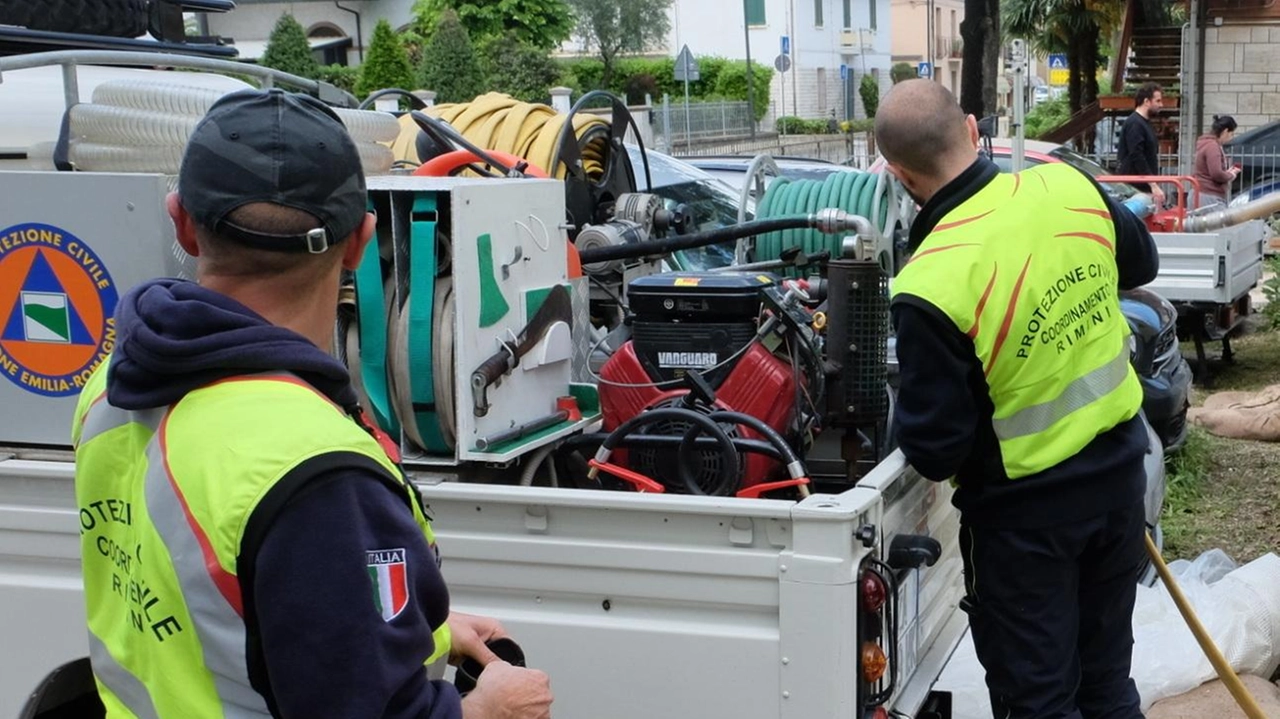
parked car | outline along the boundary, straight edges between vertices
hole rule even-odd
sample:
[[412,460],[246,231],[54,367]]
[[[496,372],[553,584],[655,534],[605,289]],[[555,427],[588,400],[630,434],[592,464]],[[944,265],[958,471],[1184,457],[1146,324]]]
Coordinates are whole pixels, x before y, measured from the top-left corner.
[[1239,134],[1224,144],[1224,150],[1233,163],[1240,165],[1242,172],[1233,185],[1233,192],[1236,198],[1244,197],[1246,201],[1254,199],[1280,188],[1280,120]]
[[[735,189],[740,191],[745,181],[745,174],[754,158],[750,156],[715,155],[681,157],[680,159],[724,181]],[[860,172],[856,168],[823,160],[808,158],[785,156],[776,156],[772,158],[777,166],[781,176],[794,180],[806,179],[822,181],[831,174],[838,172]],[[766,177],[766,188],[773,178]]]
[[[642,192],[651,192],[662,198],[668,210],[684,204],[692,213],[696,232],[736,224],[738,220],[740,197],[739,191],[722,180],[688,163],[657,151],[646,148],[644,153],[647,157],[652,186],[646,184],[644,167],[639,147],[628,143],[626,147],[635,174],[637,189]],[[733,264],[735,243],[729,242],[695,250],[677,252],[675,259],[684,270],[708,269]],[[748,219],[754,216],[754,206],[750,205],[747,211]]]

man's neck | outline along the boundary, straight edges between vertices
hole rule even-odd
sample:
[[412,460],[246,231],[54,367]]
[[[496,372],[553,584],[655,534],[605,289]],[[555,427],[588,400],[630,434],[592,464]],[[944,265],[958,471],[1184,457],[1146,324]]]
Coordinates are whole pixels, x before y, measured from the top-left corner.
[[945,187],[966,171],[976,159],[976,155],[971,156],[966,153],[954,157],[944,163],[936,177],[932,182],[924,182],[920,188],[922,197],[917,198],[922,206],[935,196]]
[[1136,109],[1136,113],[1140,116],[1145,120],[1149,119],[1149,114],[1150,110],[1145,107],[1140,107]]
[[321,282],[302,291],[292,292],[278,283],[233,278],[204,276],[199,278],[199,284],[234,299],[260,315],[273,325],[294,331],[306,338],[326,353],[332,353],[338,294],[337,283]]

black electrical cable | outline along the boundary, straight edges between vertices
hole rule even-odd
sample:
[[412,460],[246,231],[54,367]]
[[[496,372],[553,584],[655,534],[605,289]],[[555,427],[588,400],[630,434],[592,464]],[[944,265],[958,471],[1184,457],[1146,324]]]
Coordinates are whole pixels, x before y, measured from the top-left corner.
[[654,255],[664,255],[681,250],[698,248],[773,231],[814,227],[818,221],[815,215],[795,215],[753,221],[686,235],[643,242],[583,249],[579,251],[581,265],[585,265],[614,260],[639,258]]
[[611,452],[617,445],[620,440],[638,428],[663,420],[684,421],[700,426],[704,432],[716,440],[721,453],[726,458],[720,469],[718,480],[721,485],[739,482],[740,472],[737,453],[729,436],[719,425],[705,414],[680,407],[661,407],[647,410],[626,420],[606,437],[601,446],[601,450]]

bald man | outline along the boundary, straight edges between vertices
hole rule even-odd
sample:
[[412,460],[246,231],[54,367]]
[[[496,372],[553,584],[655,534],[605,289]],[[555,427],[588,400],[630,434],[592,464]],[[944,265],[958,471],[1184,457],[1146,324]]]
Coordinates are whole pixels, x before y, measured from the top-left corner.
[[966,594],[962,601],[990,692],[994,716],[1003,719],[1131,719],[1142,716],[1137,691],[1129,675],[1136,586],[1144,559],[1144,463],[1149,437],[1140,412],[1143,393],[1130,363],[1130,339],[1116,293],[1150,282],[1157,272],[1156,249],[1146,228],[1083,173],[1055,162],[1008,175],[977,153],[978,129],[947,90],[926,79],[896,84],[876,116],[876,138],[890,170],[922,206],[909,234],[910,260],[893,282],[891,308],[902,380],[894,417],[897,442],[912,465],[930,480],[956,482]]

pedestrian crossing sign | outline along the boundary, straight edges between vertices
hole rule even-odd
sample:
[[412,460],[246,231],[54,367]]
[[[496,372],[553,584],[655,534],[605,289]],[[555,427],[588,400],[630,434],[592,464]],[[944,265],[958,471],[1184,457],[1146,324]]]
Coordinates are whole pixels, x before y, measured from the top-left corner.
[[1050,70],[1068,70],[1068,65],[1066,54],[1050,54],[1048,57],[1048,66]]

